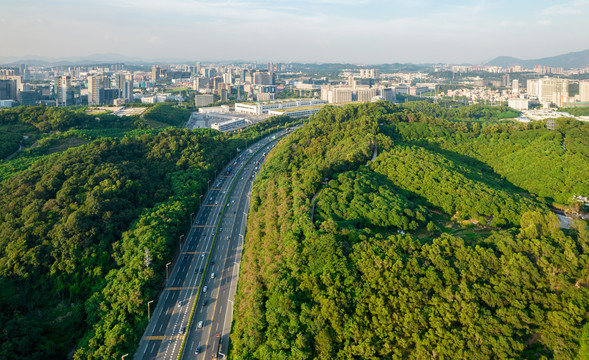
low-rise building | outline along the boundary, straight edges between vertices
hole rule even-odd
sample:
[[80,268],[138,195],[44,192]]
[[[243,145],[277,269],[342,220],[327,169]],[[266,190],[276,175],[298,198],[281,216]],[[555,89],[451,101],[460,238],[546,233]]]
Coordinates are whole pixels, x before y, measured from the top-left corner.
[[256,115],[263,115],[267,114],[272,110],[286,109],[316,105],[326,104],[328,101],[313,99],[299,99],[292,101],[294,100],[277,101],[264,103],[260,102],[254,103],[235,103],[235,112]]
[[510,98],[508,101],[508,105],[509,107],[519,111],[526,110],[530,109],[529,108],[530,101],[529,99],[517,98]]
[[234,119],[227,121],[217,123],[213,123],[211,126],[212,129],[215,129],[224,132],[233,131],[248,126],[249,122],[246,119],[242,118],[236,118],[238,119]]

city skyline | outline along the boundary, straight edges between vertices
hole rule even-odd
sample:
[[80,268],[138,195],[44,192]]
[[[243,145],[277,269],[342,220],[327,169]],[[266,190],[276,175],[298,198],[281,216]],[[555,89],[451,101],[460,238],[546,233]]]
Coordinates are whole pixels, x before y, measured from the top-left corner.
[[583,19],[589,11],[589,0],[575,0],[556,5],[548,1],[482,1],[468,2],[460,0],[443,3],[431,1],[416,1],[410,2],[370,0],[348,1],[323,0],[315,1],[225,1],[217,3],[185,0],[160,1],[148,0],[90,1],[84,4],[68,0],[57,0],[48,5],[37,0],[5,4],[0,19],[1,28],[16,30],[0,32],[1,56],[23,57],[29,55],[58,58],[86,56],[97,53],[118,54],[131,58],[150,60],[169,59],[211,61],[229,60],[298,62],[403,63],[481,63],[502,55],[530,59],[589,49]]

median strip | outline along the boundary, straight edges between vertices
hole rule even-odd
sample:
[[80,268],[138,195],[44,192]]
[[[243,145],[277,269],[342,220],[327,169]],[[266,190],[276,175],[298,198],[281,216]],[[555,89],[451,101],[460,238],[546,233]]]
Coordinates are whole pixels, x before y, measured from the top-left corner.
[[[215,244],[219,230],[224,214],[226,206],[236,182],[246,167],[254,158],[254,157],[264,149],[266,145],[265,145],[252,154],[252,155],[243,165],[232,182],[229,190],[228,190],[226,199],[223,205],[223,209],[219,217],[216,227],[215,233],[207,259],[203,274],[207,272],[209,265],[211,254]],[[195,300],[192,307],[186,330],[186,334],[188,334],[197,305],[201,293],[201,289],[205,279],[204,274],[201,278]],[[178,359],[181,359],[186,343],[187,336],[184,334],[178,356]],[[285,133],[284,135],[272,139],[267,143],[270,143],[283,137],[289,133]]]

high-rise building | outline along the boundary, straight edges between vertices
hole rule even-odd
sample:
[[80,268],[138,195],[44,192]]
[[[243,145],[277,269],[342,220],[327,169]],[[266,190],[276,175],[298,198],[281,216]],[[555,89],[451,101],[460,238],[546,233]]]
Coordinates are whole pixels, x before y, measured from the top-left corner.
[[554,103],[559,107],[563,105],[563,99],[568,98],[569,94],[568,90],[569,82],[567,79],[553,78],[546,77],[539,80],[538,91],[538,98],[541,103],[546,104]]
[[528,79],[526,82],[526,87],[527,95],[533,97],[537,97],[539,94],[539,79]]
[[125,99],[128,101],[133,101],[133,82],[132,77],[126,74],[122,73],[118,73],[116,76],[116,86],[119,90],[120,97]]
[[360,69],[360,77],[363,78],[370,78],[375,79],[379,77],[380,75],[380,71],[377,69]]
[[253,79],[252,83],[255,85],[272,85],[272,77],[268,71],[257,71],[253,73]]
[[502,84],[500,84],[504,87],[508,87],[510,82],[510,78],[509,74],[504,74],[502,77]]
[[514,79],[512,83],[512,93],[517,94],[519,93],[519,81],[516,79]]
[[20,93],[22,85],[21,76],[15,75],[0,75],[0,100],[10,100],[19,101]]
[[73,95],[71,91],[71,77],[68,75],[59,76],[55,77],[54,82],[55,80],[54,87],[54,94],[56,102],[56,106],[63,106],[72,105]]
[[0,79],[0,100],[16,100],[16,83],[14,80],[4,79]]
[[201,77],[193,80],[193,90],[197,90],[196,91],[203,89],[207,89],[210,88],[210,79],[202,77]]
[[101,86],[101,81],[100,76],[96,75],[92,75],[87,77],[88,83],[88,105],[97,105],[101,104],[100,92]]
[[166,74],[167,70],[165,69],[163,69],[154,65],[152,68],[152,80],[155,81],[166,77]]
[[579,91],[580,101],[583,102],[589,102],[589,80],[584,80],[579,82]]
[[227,84],[232,84],[233,82],[233,75],[230,73],[224,73],[222,77],[223,78],[223,82]]
[[100,100],[102,104],[104,104],[113,105],[115,100],[119,98],[120,96],[120,92],[118,88],[101,88],[99,92],[100,94]]

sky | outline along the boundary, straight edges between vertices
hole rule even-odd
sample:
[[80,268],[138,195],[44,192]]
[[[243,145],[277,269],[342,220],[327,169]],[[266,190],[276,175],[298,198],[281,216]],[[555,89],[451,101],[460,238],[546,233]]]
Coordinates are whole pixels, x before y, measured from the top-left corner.
[[500,55],[532,59],[589,49],[589,0],[523,0],[296,0],[0,0],[0,56],[23,57],[29,55],[57,58],[103,54],[118,54],[147,61],[161,59],[178,59],[200,62],[230,60],[321,63],[328,62],[367,64],[390,63],[482,63]]

